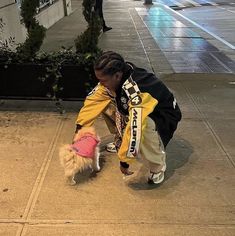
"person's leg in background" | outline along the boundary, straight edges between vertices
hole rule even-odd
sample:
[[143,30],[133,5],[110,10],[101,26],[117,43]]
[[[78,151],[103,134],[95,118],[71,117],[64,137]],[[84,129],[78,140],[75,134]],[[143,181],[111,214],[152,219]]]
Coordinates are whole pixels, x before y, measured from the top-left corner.
[[161,183],[164,179],[164,173],[166,169],[166,154],[164,150],[164,146],[158,133],[156,130],[156,126],[154,121],[151,118],[147,117],[145,130],[144,131],[143,135],[143,139],[140,146],[140,153],[145,162],[148,166],[150,173],[149,172],[148,182],[151,183],[157,184]]
[[98,14],[102,21],[102,25],[103,31],[104,32],[108,31],[112,29],[112,27],[108,27],[105,22],[103,14],[103,0],[96,0],[95,6],[95,10]]

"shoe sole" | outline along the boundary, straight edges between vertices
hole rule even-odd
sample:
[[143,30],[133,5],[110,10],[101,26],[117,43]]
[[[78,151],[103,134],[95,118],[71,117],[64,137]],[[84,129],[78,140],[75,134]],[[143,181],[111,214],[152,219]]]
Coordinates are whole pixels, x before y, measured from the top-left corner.
[[153,179],[149,179],[148,177],[148,184],[153,184],[157,185],[162,183],[164,180],[164,174],[163,172],[162,178],[155,182]]
[[166,164],[162,167],[161,172],[162,172],[162,176],[159,180],[155,181],[152,179],[148,178],[148,183],[151,184],[159,184],[163,182],[164,180],[164,173],[166,170]]
[[115,150],[110,149],[106,148],[106,151],[112,153],[117,153],[117,151]]

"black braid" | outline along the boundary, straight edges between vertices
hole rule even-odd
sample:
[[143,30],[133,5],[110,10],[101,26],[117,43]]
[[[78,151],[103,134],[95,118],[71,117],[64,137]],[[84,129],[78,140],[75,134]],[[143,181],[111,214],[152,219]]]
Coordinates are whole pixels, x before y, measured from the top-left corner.
[[122,72],[125,70],[126,64],[122,56],[119,54],[112,51],[108,51],[104,53],[99,57],[94,66],[94,70],[102,70],[103,74],[108,75],[113,75],[117,72]]

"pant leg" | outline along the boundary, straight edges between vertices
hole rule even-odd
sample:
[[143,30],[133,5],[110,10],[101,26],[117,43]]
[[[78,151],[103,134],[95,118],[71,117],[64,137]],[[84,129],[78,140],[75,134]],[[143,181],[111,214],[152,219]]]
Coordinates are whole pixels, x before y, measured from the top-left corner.
[[114,143],[116,147],[117,151],[120,148],[122,140],[122,138],[118,130],[116,123],[116,107],[114,103],[112,101],[103,112],[102,115],[110,132],[110,133],[114,135]]
[[95,3],[95,10],[98,14],[100,18],[102,21],[102,27],[105,27],[106,26],[103,14],[103,0],[96,0]]
[[102,115],[111,134],[115,134],[117,133],[116,122],[116,108],[114,104],[114,103],[111,102],[103,112]]
[[164,165],[166,160],[166,154],[164,150],[164,146],[158,133],[156,130],[156,126],[154,121],[151,118],[147,117],[146,126],[143,132],[143,139],[141,142],[140,148],[140,152],[141,156],[149,167],[150,171],[154,172],[158,172],[159,170],[159,165]]

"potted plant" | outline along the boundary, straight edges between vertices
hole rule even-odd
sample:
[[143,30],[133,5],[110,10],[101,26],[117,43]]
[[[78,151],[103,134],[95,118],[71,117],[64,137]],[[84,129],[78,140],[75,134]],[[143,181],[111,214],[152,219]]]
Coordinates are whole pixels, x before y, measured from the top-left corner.
[[101,28],[99,20],[94,10],[94,0],[83,0],[83,14],[88,23],[88,27],[83,34],[79,35],[75,41],[76,52],[64,48],[58,52],[50,53],[38,53],[43,41],[45,34],[45,28],[39,24],[35,18],[36,10],[39,5],[39,0],[23,0],[22,5],[21,14],[27,30],[27,36],[26,41],[22,44],[18,45],[14,51],[10,49],[6,45],[2,45],[0,49],[0,97],[4,98],[8,97],[19,98],[29,98],[56,99],[60,98],[67,99],[84,99],[87,94],[96,83],[92,78],[93,72],[93,62],[101,51],[97,46],[99,33]]

